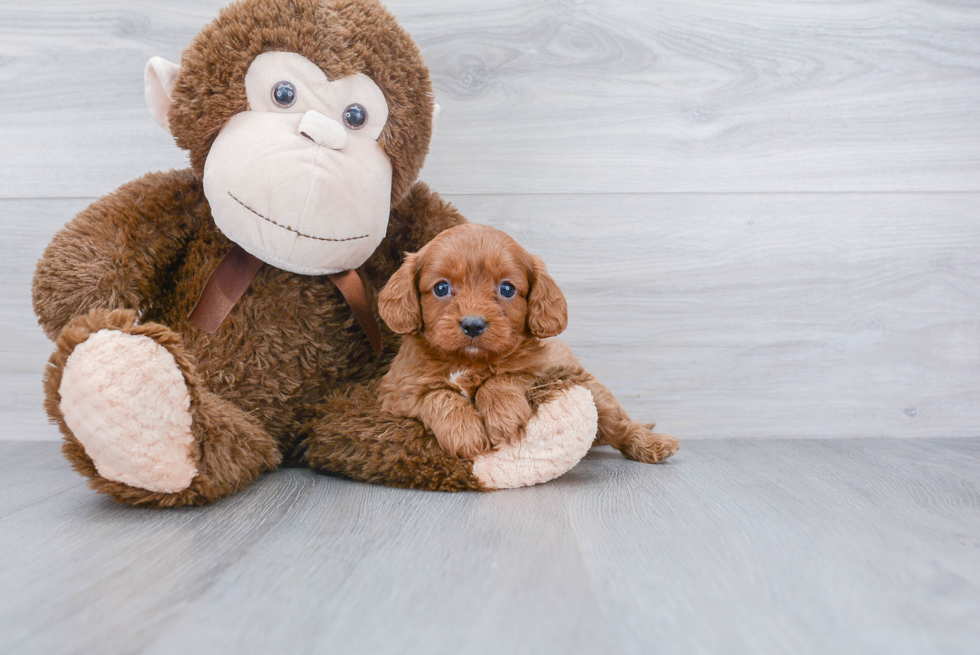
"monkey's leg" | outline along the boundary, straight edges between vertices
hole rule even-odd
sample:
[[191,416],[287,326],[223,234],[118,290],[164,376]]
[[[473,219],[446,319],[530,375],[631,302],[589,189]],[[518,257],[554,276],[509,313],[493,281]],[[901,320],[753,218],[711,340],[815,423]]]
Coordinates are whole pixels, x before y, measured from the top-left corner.
[[585,383],[594,398],[598,412],[598,438],[595,445],[606,443],[618,449],[627,458],[647,463],[660,463],[676,453],[679,447],[677,439],[669,435],[651,432],[652,425],[648,427],[633,421],[612,393],[593,377],[589,375]]
[[417,420],[394,417],[381,412],[376,381],[332,394],[320,408],[320,418],[310,423],[306,431],[304,460],[314,469],[374,484],[443,491],[490,490],[526,486],[546,482],[568,471],[586,454],[596,435],[596,411],[590,394],[584,387],[558,380],[549,380],[533,398],[534,414],[527,424],[525,438],[469,460],[453,457],[444,451],[433,436]]
[[151,323],[136,326],[135,312],[97,310],[75,319],[63,329],[45,373],[46,410],[65,437],[62,450],[77,471],[90,478],[91,487],[127,504],[157,507],[206,504],[230,494],[248,484],[263,471],[275,468],[282,459],[274,439],[244,411],[205,389],[195,373],[192,358],[183,348],[179,336],[164,326]]

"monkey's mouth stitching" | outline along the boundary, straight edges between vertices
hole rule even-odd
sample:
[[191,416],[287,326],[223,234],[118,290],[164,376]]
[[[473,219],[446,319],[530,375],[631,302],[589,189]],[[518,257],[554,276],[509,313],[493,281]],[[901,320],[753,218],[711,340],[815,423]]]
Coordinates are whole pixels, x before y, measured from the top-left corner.
[[236,197],[229,191],[228,195],[246,209],[262,219],[271,223],[276,226],[306,238],[323,241],[334,242],[344,242],[366,238],[370,235],[364,235],[340,239],[320,237],[304,234],[291,227],[280,224],[274,220],[264,216],[256,211]]

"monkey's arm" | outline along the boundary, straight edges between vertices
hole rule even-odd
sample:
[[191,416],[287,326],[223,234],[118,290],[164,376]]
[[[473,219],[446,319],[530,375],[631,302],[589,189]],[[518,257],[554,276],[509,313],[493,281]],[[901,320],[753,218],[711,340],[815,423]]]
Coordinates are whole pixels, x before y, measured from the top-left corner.
[[[577,383],[579,377],[560,371],[536,380],[529,397],[536,414],[528,422],[525,437],[514,444],[506,444],[470,460],[451,456],[418,420],[396,416],[383,410],[378,395],[379,380],[334,391],[326,397],[319,417],[307,424],[300,452],[304,461],[315,469],[376,484],[446,491],[487,490],[525,486],[550,480],[570,469],[585,455],[596,435],[596,409],[589,392]],[[457,392],[456,398],[465,401]]]
[[70,320],[95,308],[129,308],[141,313],[147,309],[148,301],[158,296],[168,268],[182,252],[193,227],[200,219],[191,208],[204,205],[201,187],[189,170],[150,174],[126,184],[113,193],[98,200],[80,213],[55,235],[38,263],[32,284],[33,305],[40,324],[49,338],[55,339]]
[[390,215],[386,237],[364,267],[368,275],[378,288],[384,285],[402,262],[406,252],[416,252],[440,232],[460,224],[468,222],[455,207],[429,188],[425,183],[417,182],[403,201],[393,208]]

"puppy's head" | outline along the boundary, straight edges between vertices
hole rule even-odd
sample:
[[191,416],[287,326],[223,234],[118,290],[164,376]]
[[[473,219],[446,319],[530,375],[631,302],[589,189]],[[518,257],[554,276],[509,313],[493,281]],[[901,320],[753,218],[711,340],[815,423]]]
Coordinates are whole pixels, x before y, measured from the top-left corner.
[[464,224],[441,233],[417,253],[410,254],[379,295],[379,311],[382,318],[393,331],[403,334],[418,333],[435,349],[453,357],[489,361],[504,357],[513,352],[527,336],[546,338],[562,333],[567,324],[567,305],[564,297],[554,280],[548,275],[541,259],[531,255],[509,236],[497,229],[475,224]]

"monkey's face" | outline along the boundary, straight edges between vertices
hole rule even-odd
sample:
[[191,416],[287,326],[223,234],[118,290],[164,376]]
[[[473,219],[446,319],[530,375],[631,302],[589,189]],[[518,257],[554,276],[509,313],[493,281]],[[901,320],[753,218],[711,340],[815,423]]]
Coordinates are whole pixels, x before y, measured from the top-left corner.
[[248,69],[245,81],[249,110],[236,114],[222,127],[209,152],[204,167],[204,189],[217,227],[232,241],[265,262],[282,269],[305,275],[329,274],[358,267],[368,258],[385,236],[389,214],[393,166],[378,141],[389,115],[383,91],[363,73],[331,81],[317,65],[297,53],[271,52],[257,56]]
[[191,168],[201,181],[217,227],[242,248],[272,265],[298,274],[329,274],[358,267],[368,259],[385,237],[390,210],[407,197],[424,163],[439,107],[434,104],[430,76],[416,45],[379,0],[236,0],[199,34],[181,56],[183,67],[154,56],[147,65],[143,87],[152,117],[189,153]]

